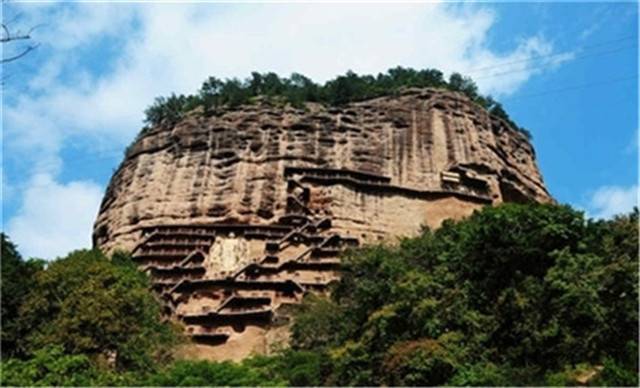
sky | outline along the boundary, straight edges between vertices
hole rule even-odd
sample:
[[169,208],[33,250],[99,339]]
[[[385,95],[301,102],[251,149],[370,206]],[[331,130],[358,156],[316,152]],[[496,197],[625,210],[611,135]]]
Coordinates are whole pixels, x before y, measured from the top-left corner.
[[[382,4],[290,3],[232,4],[210,3],[23,3],[16,1],[3,5],[2,21],[16,31],[33,29],[31,41],[39,46],[21,59],[2,66],[2,229],[17,245],[24,256],[51,259],[91,245],[92,225],[108,180],[122,159],[124,150],[141,128],[145,109],[158,96],[174,93],[194,93],[208,76],[245,78],[251,71],[273,71],[284,76],[296,71],[321,82],[348,71],[375,74],[396,66],[439,69],[447,75],[455,71],[473,77],[483,94],[490,94],[503,104],[513,120],[533,133],[533,143],[545,182],[555,200],[585,211],[589,217],[606,218],[631,210],[638,200],[638,5],[633,3],[444,3]],[[4,46],[4,58],[20,52],[29,41]]]

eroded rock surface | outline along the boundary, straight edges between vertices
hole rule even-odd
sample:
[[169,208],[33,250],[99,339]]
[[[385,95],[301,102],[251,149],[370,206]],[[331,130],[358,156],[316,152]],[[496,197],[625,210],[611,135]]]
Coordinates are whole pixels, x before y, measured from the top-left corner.
[[132,146],[108,186],[94,229],[94,244],[108,251],[119,248],[131,250],[140,266],[151,273],[155,288],[167,300],[167,312],[184,321],[191,336],[201,344],[195,354],[213,358],[241,358],[252,352],[267,352],[275,339],[286,340],[287,306],[297,303],[308,290],[322,292],[339,274],[338,252],[346,246],[416,234],[422,226],[437,227],[444,219],[464,217],[482,206],[503,202],[552,201],[536,165],[534,150],[526,137],[459,94],[435,89],[409,89],[396,95],[335,107],[308,104],[306,109],[282,108],[264,102],[207,116],[196,110],[176,126],[159,126],[146,131]]

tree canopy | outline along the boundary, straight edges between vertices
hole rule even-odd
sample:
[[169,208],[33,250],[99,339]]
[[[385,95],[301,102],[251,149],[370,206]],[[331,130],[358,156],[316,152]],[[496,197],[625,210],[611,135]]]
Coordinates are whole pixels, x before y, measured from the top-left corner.
[[[22,285],[11,292],[3,272],[3,303],[7,292],[21,296],[13,310],[16,350],[4,353],[0,368],[2,385],[230,386],[401,385],[433,385],[482,386],[581,385],[638,386],[638,211],[609,220],[593,221],[567,206],[528,204],[506,204],[482,209],[463,221],[446,221],[442,227],[392,245],[379,244],[349,251],[343,258],[343,275],[328,298],[308,295],[296,314],[292,330],[291,346],[268,356],[254,356],[239,363],[173,360],[170,353],[177,342],[171,326],[159,319],[159,305],[149,290],[146,276],[136,270],[127,255],[117,254],[110,261],[97,251],[76,251],[43,267],[37,263]],[[3,241],[3,268],[26,266],[6,237]],[[105,362],[105,353],[116,356],[115,365]]]
[[32,260],[24,261],[16,247],[4,233],[0,233],[1,255],[1,263],[0,294],[2,295],[1,314],[2,327],[1,338],[1,343],[2,357],[7,357],[16,354],[19,337],[18,312],[21,305],[25,299],[33,284],[35,274],[43,268],[44,262],[40,260]]
[[168,97],[158,97],[152,105],[145,111],[147,125],[158,125],[162,123],[171,125],[181,120],[187,112],[201,106],[208,112],[221,107],[235,107],[253,102],[259,96],[301,107],[307,102],[315,102],[331,105],[339,105],[394,94],[402,87],[432,87],[446,89],[462,93],[494,115],[507,121],[511,127],[530,137],[530,133],[513,122],[500,103],[489,96],[482,96],[471,78],[454,73],[447,80],[439,70],[431,69],[417,70],[409,68],[397,67],[376,75],[359,75],[350,71],[320,85],[301,74],[294,73],[289,77],[281,77],[274,73],[263,73],[253,72],[250,77],[243,80],[237,78],[222,80],[212,76],[204,82],[198,93],[191,95],[173,94]]
[[[20,301],[13,324],[18,335],[9,351],[14,355],[24,357],[34,355],[36,351],[49,347],[55,347],[70,355],[87,355],[93,359],[106,361],[112,358],[119,369],[135,369],[146,368],[170,349],[175,337],[173,328],[161,320],[160,304],[149,291],[147,276],[139,271],[126,255],[117,253],[110,260],[97,250],[82,250],[73,252],[66,257],[54,261],[27,279],[22,277],[23,287],[29,287],[29,291]],[[3,303],[6,296],[3,283]]]
[[324,383],[340,385],[573,385],[580,375],[605,366],[598,383],[608,385],[638,385],[638,212],[606,221],[586,221],[581,214],[567,207],[551,205],[507,205],[484,209],[462,222],[447,222],[437,231],[426,231],[418,238],[402,240],[398,246],[379,245],[352,252],[344,260],[344,273],[330,300],[309,297],[293,328],[293,348],[326,353],[330,356],[332,369]]

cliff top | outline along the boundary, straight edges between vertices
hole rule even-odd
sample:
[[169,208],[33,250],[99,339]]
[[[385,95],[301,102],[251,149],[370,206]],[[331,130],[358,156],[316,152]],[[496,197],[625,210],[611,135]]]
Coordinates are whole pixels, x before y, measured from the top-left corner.
[[377,75],[359,75],[350,71],[322,84],[318,84],[303,75],[296,73],[283,78],[274,73],[254,73],[243,81],[236,78],[223,80],[213,77],[206,80],[196,94],[188,95],[172,95],[168,97],[158,97],[152,105],[145,111],[147,127],[143,128],[143,132],[154,126],[162,124],[172,125],[184,118],[188,112],[201,107],[207,113],[218,111],[224,107],[233,108],[266,100],[281,104],[290,104],[295,107],[302,108],[308,103],[318,103],[330,106],[340,106],[348,103],[368,100],[384,96],[397,95],[415,88],[431,88],[442,89],[461,93],[493,115],[506,121],[510,127],[530,137],[530,132],[513,122],[502,106],[490,96],[482,96],[472,79],[453,72],[447,81],[441,71],[433,69],[416,70],[409,68],[396,67]]

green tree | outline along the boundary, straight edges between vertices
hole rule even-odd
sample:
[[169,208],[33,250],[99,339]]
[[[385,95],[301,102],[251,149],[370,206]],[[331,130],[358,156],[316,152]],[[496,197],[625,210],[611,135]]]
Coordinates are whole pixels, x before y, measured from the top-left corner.
[[0,364],[1,385],[6,386],[86,386],[91,384],[97,373],[89,358],[84,355],[65,355],[61,346],[51,346],[35,351],[32,358],[27,360],[11,359]]
[[[149,125],[173,125],[184,118],[186,113],[198,106],[202,106],[207,114],[212,114],[224,107],[232,108],[257,101],[256,97],[260,96],[272,102],[287,103],[298,108],[303,108],[305,102],[318,102],[331,105],[340,105],[396,93],[402,88],[409,87],[449,89],[463,93],[472,101],[488,110],[492,114],[505,120],[515,129],[530,137],[530,133],[526,129],[518,127],[510,118],[502,106],[490,97],[485,97],[480,94],[476,85],[470,78],[454,72],[447,82],[442,72],[434,69],[415,70],[410,68],[397,67],[376,75],[359,75],[352,71],[321,84],[316,83],[301,74],[294,73],[288,78],[281,78],[274,72],[264,73],[252,72],[249,78],[242,80],[236,78],[223,80],[211,76],[204,83],[196,95],[160,97],[147,109],[145,122]],[[142,132],[149,129],[145,127]]]
[[[486,208],[459,222],[446,222],[436,231],[425,230],[421,237],[403,240],[397,246],[373,246],[351,252],[344,257],[343,275],[329,301],[307,300],[293,329],[293,344],[299,348],[329,354],[332,366],[326,382],[338,385],[505,385],[573,384],[586,373],[594,380],[602,368],[600,381],[607,384],[637,384],[638,344],[638,213],[598,222],[586,221],[582,214],[566,206],[530,204],[526,205],[506,204]],[[318,312],[317,323],[310,318]]]
[[396,386],[437,386],[447,383],[456,369],[456,361],[452,356],[452,352],[448,351],[439,340],[422,339],[414,341],[399,342],[395,344],[388,350],[383,363],[384,371],[386,375],[385,379],[388,384]]
[[329,359],[325,353],[321,352],[298,351],[291,349],[284,349],[270,356],[255,356],[243,361],[243,365],[256,371],[262,376],[264,381],[276,382],[281,381],[290,386],[316,386],[323,385],[326,375],[330,369]]
[[205,361],[177,361],[168,368],[150,377],[142,385],[155,386],[265,386],[286,385],[286,380],[271,380],[258,369],[252,368],[242,364],[238,364],[230,362],[223,362],[217,363]]
[[[459,222],[446,222],[437,231],[425,230],[420,237],[404,239],[395,245],[380,245],[349,251],[343,259],[343,276],[328,299],[309,295],[299,310],[292,331],[292,347],[268,356],[255,356],[240,363],[195,361],[166,362],[157,351],[170,349],[172,330],[160,322],[158,306],[149,293],[147,280],[125,254],[115,254],[110,261],[96,251],[79,251],[57,260],[36,275],[25,301],[20,304],[17,324],[25,335],[21,344],[29,359],[9,358],[0,363],[2,385],[303,385],[571,385],[582,384],[638,386],[638,211],[606,221],[585,220],[582,214],[566,206],[531,204],[508,204],[484,209]],[[104,353],[117,356],[118,370],[104,368]],[[398,77],[423,77],[418,73],[400,71]],[[14,245],[7,245],[7,254],[17,256]]]
[[349,321],[337,321],[334,317],[346,315],[338,304],[329,299],[312,294],[308,294],[305,298],[304,302],[296,313],[295,324],[292,329],[293,338],[292,347],[295,349],[318,349],[327,347],[338,344],[341,340],[340,335],[348,331],[344,326],[349,324]]
[[16,247],[4,233],[0,233],[1,257],[0,296],[2,296],[1,311],[2,330],[1,335],[1,341],[2,357],[15,356],[20,354],[18,351],[18,340],[21,334],[17,319],[19,309],[29,291],[35,284],[35,274],[41,270],[44,265],[42,260],[23,260]]
[[147,369],[152,367],[154,360],[167,358],[175,339],[175,329],[161,320],[159,304],[149,291],[148,279],[120,253],[112,262],[97,250],[83,250],[71,253],[66,257],[52,262],[47,268],[36,275],[33,288],[20,308],[19,323],[25,334],[20,343],[21,349],[29,355],[46,346],[59,346],[68,354],[84,354],[95,360],[115,358],[115,364],[118,369]]
[[465,77],[458,73],[452,73],[449,79],[448,85],[451,90],[458,91],[463,93],[471,99],[475,101],[478,97],[478,89],[476,85],[471,78]]

